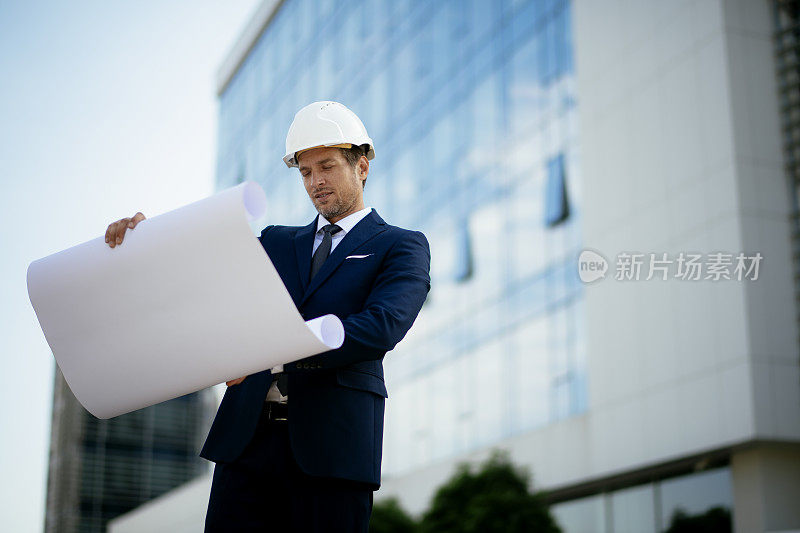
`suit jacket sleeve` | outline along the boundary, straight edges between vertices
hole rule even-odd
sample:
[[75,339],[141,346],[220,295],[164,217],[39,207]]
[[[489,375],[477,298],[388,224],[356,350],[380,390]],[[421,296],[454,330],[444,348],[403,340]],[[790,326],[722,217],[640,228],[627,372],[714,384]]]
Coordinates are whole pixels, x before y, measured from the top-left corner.
[[[319,368],[334,368],[361,361],[380,359],[403,338],[414,322],[427,296],[430,286],[430,252],[427,238],[420,232],[409,232],[395,243],[384,259],[384,266],[373,282],[373,286],[362,311],[349,315],[342,321],[345,332],[345,340],[340,348],[303,359],[297,363],[319,363]],[[308,372],[297,365],[290,364],[285,367],[285,372]]]

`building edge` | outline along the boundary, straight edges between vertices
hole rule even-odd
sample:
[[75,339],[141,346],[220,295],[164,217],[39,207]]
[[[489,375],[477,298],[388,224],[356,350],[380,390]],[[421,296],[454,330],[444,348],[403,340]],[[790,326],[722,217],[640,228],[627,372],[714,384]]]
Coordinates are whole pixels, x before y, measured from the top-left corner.
[[251,17],[234,44],[217,70],[216,83],[216,93],[218,97],[222,95],[259,39],[282,5],[285,0],[263,0]]

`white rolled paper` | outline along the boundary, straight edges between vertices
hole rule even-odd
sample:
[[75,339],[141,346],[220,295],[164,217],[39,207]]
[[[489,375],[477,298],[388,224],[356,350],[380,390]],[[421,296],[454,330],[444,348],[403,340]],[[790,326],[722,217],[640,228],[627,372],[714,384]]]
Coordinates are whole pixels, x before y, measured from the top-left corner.
[[71,390],[86,409],[99,418],[109,418],[217,384],[342,346],[345,331],[337,316],[328,315],[304,322],[274,267],[247,222],[263,215],[267,204],[263,190],[255,183],[247,182],[207,198],[141,222],[132,230],[127,230],[123,243],[112,250],[102,236],[30,263],[27,276],[29,296],[45,336]]
[[343,344],[344,338],[344,331],[343,326],[339,318],[331,313],[306,322],[306,324],[316,337],[327,346],[334,348],[338,348]]

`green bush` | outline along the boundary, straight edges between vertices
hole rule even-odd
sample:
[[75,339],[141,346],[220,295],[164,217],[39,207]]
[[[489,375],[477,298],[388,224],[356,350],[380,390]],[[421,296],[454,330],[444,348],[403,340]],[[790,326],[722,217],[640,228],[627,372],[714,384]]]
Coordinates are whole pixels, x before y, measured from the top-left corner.
[[373,506],[369,527],[370,533],[415,533],[418,529],[418,525],[415,521],[400,505],[396,498],[392,497],[376,502]]
[[559,528],[550,514],[543,495],[529,492],[527,471],[516,467],[511,463],[506,453],[495,451],[474,473],[468,464],[461,463],[454,475],[435,493],[430,509],[422,516],[419,530],[423,533],[560,533]]

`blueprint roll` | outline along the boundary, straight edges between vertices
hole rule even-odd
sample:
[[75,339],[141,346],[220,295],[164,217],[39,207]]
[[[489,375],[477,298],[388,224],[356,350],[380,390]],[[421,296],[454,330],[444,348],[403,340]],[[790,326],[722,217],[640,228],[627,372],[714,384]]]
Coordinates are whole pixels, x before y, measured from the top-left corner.
[[78,401],[97,418],[110,418],[230,380],[340,347],[344,340],[344,329],[338,317],[328,314],[305,323],[258,239],[253,234],[249,222],[265,215],[266,199],[261,187],[249,181],[215,195],[140,222],[133,230],[127,230],[123,243],[111,249],[102,236],[30,263],[27,276],[29,297],[44,334],[65,379]]

